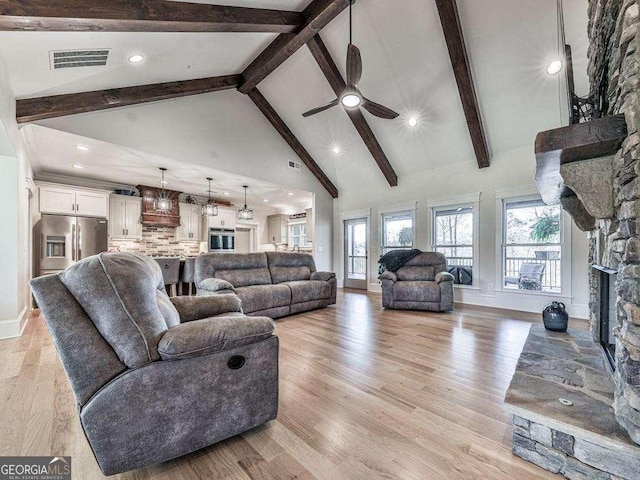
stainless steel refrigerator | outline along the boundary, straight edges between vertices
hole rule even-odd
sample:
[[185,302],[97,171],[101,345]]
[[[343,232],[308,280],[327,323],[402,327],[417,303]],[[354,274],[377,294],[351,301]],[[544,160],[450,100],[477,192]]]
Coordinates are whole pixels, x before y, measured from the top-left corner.
[[108,250],[108,221],[104,218],[80,217],[57,215],[50,215],[44,214],[36,225],[34,235],[37,249],[39,241],[39,250],[34,256],[38,262],[35,269],[38,275],[57,273],[72,265],[82,259]]

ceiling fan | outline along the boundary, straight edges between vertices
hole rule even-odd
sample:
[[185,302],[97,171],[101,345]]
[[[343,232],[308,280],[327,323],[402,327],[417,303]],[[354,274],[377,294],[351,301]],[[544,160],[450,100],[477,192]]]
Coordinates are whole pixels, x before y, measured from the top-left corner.
[[349,41],[346,66],[347,74],[347,84],[345,88],[338,98],[327,104],[313,109],[303,113],[303,117],[307,117],[341,104],[348,109],[363,108],[373,115],[386,119],[395,119],[399,114],[384,106],[368,99],[361,94],[357,87],[362,75],[362,63],[360,51],[352,42],[352,6],[355,0],[351,0],[349,8]]

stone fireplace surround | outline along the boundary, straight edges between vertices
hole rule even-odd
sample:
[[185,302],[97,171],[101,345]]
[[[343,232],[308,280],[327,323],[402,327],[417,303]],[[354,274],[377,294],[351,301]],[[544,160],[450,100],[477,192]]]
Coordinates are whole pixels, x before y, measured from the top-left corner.
[[[537,173],[536,184],[546,203],[561,203],[582,230],[589,231],[590,251],[590,333],[550,334],[534,325],[525,346],[505,402],[514,416],[514,453],[549,470],[563,474],[568,478],[640,478],[640,300],[640,53],[638,46],[640,0],[589,0],[589,73],[592,93],[601,98],[603,118],[586,123],[541,133],[536,140]],[[612,377],[605,366],[599,335],[600,305],[600,273],[594,266],[617,272],[615,286],[617,296],[610,320],[615,324],[615,373]],[[589,402],[566,407],[557,402],[562,394],[569,397],[579,390]],[[576,406],[583,408],[587,415],[581,415]]]

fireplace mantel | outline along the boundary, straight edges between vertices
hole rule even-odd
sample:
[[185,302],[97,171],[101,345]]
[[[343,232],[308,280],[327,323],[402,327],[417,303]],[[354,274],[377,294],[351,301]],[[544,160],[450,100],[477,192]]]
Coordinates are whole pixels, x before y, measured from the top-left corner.
[[537,135],[535,144],[536,164],[536,185],[544,202],[551,205],[561,203],[566,211],[573,217],[578,227],[585,232],[595,229],[597,219],[605,219],[614,217],[613,179],[614,175],[613,156],[620,148],[627,135],[626,116],[619,114],[543,132]]

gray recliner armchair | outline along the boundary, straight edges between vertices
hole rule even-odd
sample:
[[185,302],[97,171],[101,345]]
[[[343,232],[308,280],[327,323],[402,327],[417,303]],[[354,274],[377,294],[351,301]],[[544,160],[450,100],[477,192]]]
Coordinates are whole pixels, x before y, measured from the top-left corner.
[[278,402],[278,338],[273,335],[274,321],[267,317],[247,317],[241,311],[239,298],[231,295],[208,297],[168,297],[164,288],[162,273],[157,263],[149,257],[125,253],[109,253],[87,258],[58,275],[42,276],[31,281],[31,286],[75,394],[83,429],[103,474],[110,475],[169,460],[207,446],[276,418]]
[[384,308],[436,311],[451,311],[453,307],[453,284],[454,278],[447,270],[446,259],[442,254],[435,252],[422,252],[407,262],[395,272],[385,271],[380,278],[382,285],[382,302]]

